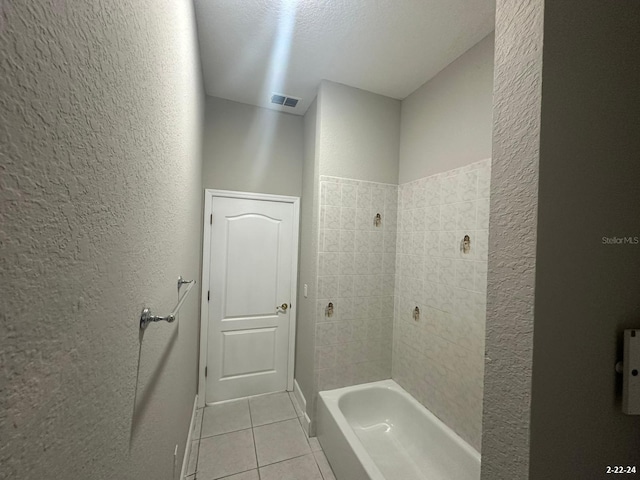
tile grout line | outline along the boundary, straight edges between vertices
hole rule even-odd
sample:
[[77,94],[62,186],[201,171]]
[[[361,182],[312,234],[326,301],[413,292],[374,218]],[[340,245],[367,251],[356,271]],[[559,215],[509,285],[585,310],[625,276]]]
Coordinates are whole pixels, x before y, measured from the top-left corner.
[[309,453],[307,453],[295,456],[287,459],[281,460],[271,463],[267,464],[259,468],[269,467],[268,466],[276,465],[281,463],[288,462],[288,461],[304,457],[313,454],[313,452]]
[[248,398],[247,400],[248,407],[249,413],[251,426],[252,436],[254,444],[254,451],[256,459],[256,468],[258,476],[258,480],[261,480],[260,467],[257,452],[257,447],[255,438],[255,434],[253,424],[251,409],[251,404]]
[[202,410],[202,415],[200,419],[200,424],[199,433],[197,441],[196,463],[195,465],[194,478],[195,480],[197,477],[198,468],[199,456],[200,444],[202,436],[202,428],[204,417],[204,412],[206,407],[205,406]]
[[[316,456],[314,451],[313,456],[319,471],[322,479],[325,480],[325,476],[322,470],[322,469],[319,464]],[[327,462],[328,464],[328,461]]]
[[[242,428],[235,430],[233,430],[226,432],[217,433],[213,435],[208,435],[200,438],[202,439],[215,437],[231,433],[233,433],[254,428],[253,423],[250,427]],[[271,425],[282,422],[292,420],[299,417],[295,417],[287,418],[263,424],[257,425],[254,427],[256,428],[264,426]],[[250,414],[250,421],[251,419],[251,412]]]

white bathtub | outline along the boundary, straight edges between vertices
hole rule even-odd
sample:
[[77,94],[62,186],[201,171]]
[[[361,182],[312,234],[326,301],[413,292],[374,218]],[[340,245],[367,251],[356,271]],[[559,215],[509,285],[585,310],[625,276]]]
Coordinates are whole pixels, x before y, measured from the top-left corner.
[[391,379],[367,384],[320,392],[317,408],[317,436],[338,480],[478,480],[480,476],[480,454],[475,450]]

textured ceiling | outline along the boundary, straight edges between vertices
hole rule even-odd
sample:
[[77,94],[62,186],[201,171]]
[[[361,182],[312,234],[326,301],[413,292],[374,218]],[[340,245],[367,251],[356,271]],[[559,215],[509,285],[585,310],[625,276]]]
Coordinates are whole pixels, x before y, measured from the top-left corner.
[[[200,48],[206,93],[214,96],[303,115],[315,95],[320,80],[326,79],[402,100],[494,29],[495,0],[195,0]],[[269,102],[272,92],[288,94],[303,99],[295,109],[276,106]]]

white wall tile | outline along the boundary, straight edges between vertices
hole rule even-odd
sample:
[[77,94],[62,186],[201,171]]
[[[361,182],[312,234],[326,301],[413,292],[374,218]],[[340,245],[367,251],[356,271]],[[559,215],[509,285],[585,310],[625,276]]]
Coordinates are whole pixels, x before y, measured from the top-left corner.
[[441,206],[440,212],[441,212],[440,218],[441,230],[444,231],[453,231],[457,230],[457,226],[458,222],[457,218],[458,212],[458,204],[449,204]]
[[462,260],[455,260],[455,285],[460,288],[468,290],[474,290],[475,272],[475,262]]
[[338,277],[338,298],[350,298],[354,296],[354,275],[342,275]]
[[476,230],[484,230],[488,229],[489,223],[489,198],[485,198],[477,200],[477,209]]
[[326,252],[339,252],[339,240],[340,230],[324,230],[321,233],[323,239],[321,247],[321,251]]
[[475,230],[476,224],[477,206],[475,201],[461,202],[456,205],[457,209],[456,224],[455,230],[468,230],[470,231]]
[[441,207],[440,205],[425,207],[425,230],[430,231],[437,231],[441,230]]
[[462,200],[460,194],[458,186],[459,182],[459,176],[457,173],[445,174],[441,179],[441,186],[442,204],[446,205],[448,204],[457,203]]
[[366,231],[371,230],[373,226],[373,216],[371,212],[371,208],[369,206],[361,207],[359,206],[356,210],[356,218],[355,227],[357,230]]
[[482,293],[486,293],[487,285],[487,263],[480,261],[475,263],[474,280],[474,290]]
[[478,170],[478,183],[477,198],[489,198],[490,190],[490,182],[491,170],[489,166],[482,168]]
[[[399,186],[398,225],[396,243],[395,295],[392,299],[394,306],[392,357],[393,378],[453,428],[468,441],[475,442],[480,438],[482,403],[482,384],[486,279],[486,255],[488,215],[488,181],[491,172],[488,161]],[[465,234],[471,237],[472,249],[470,254],[461,253],[461,243]],[[422,311],[417,323],[412,319],[412,311],[417,304]],[[388,292],[390,280],[383,276],[383,294]],[[387,257],[383,265],[391,264]]]
[[332,206],[324,206],[324,220],[323,229],[340,229],[340,213],[341,215],[340,207]]
[[341,275],[346,275],[354,273],[354,264],[355,254],[351,252],[344,252],[339,254],[339,268],[337,273]]
[[442,179],[441,175],[436,175],[426,179],[425,183],[426,195],[426,205],[433,206],[439,206],[443,204],[442,195]]
[[322,272],[318,275],[338,275],[339,273],[340,257],[338,253],[328,252],[323,254],[323,268],[318,270]]
[[357,203],[357,185],[343,184],[341,186],[341,206],[346,207],[356,207]]
[[369,253],[355,253],[354,260],[354,274],[359,275],[364,275],[369,273]]
[[348,207],[342,207],[341,210],[341,214],[339,228],[346,230],[356,230],[356,208]]
[[357,189],[357,204],[358,208],[365,208],[369,209],[371,205],[371,186],[369,182],[359,182]]
[[458,190],[458,198],[462,201],[471,201],[476,199],[477,195],[477,172],[475,169],[474,171],[464,172],[459,175]]
[[342,252],[355,252],[355,242],[356,232],[353,230],[340,230],[339,251]]

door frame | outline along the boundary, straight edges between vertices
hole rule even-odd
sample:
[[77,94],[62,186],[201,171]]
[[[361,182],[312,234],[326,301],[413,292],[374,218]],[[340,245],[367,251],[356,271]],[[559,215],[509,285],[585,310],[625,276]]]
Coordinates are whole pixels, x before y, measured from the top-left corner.
[[201,297],[200,344],[198,384],[198,407],[204,407],[206,403],[206,384],[205,369],[207,365],[208,347],[208,331],[209,309],[208,293],[210,289],[210,265],[211,231],[210,216],[212,212],[213,197],[218,197],[287,203],[293,205],[293,258],[291,270],[291,300],[289,334],[289,343],[287,377],[287,391],[293,391],[295,348],[297,288],[297,282],[299,243],[299,230],[300,198],[291,196],[212,189],[205,189],[204,198],[202,273],[201,284],[202,288]]

